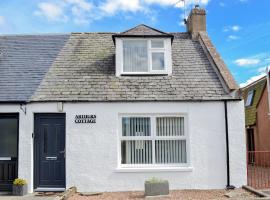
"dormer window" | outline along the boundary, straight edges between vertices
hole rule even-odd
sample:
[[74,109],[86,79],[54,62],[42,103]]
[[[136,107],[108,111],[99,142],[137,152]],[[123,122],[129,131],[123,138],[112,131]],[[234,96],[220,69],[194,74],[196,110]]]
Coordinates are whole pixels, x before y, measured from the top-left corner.
[[[141,25],[122,33],[114,35],[113,38],[115,42],[116,48],[116,76],[127,75],[170,75],[172,72],[172,65],[171,50],[172,40],[173,36],[171,35],[143,25]],[[147,33],[149,35],[144,35]],[[140,33],[143,32],[143,34]]]
[[124,39],[123,42],[123,73],[167,73],[166,69],[165,54],[166,52],[164,43],[165,41],[161,39],[155,39],[151,40],[143,39]]
[[254,96],[254,90],[250,90],[248,93],[245,105],[247,107],[252,105]]

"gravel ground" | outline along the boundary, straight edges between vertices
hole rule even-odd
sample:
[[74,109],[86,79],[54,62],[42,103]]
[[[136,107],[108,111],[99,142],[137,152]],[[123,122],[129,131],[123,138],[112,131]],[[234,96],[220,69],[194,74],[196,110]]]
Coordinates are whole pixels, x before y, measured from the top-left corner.
[[[169,199],[186,200],[223,200],[228,199],[226,200],[232,199],[230,200],[237,199],[247,199],[256,197],[252,194],[242,189],[238,189],[233,191],[237,193],[237,194],[238,195],[233,198],[229,198],[224,195],[229,192],[225,190],[178,190],[170,191],[170,193],[169,197],[159,198],[150,198],[152,199],[165,200]],[[142,192],[107,192],[99,195],[89,196],[83,196],[78,193],[69,198],[69,200],[115,200],[113,199],[120,200],[129,200],[144,199],[144,193]]]

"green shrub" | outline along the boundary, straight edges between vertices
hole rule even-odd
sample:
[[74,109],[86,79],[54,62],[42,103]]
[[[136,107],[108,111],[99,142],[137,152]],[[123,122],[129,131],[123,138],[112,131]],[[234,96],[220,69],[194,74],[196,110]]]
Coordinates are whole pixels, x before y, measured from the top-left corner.
[[164,180],[154,177],[151,178],[147,180],[146,179],[146,183],[163,183],[167,181],[165,180]]
[[16,178],[13,182],[14,185],[26,185],[27,184],[26,180],[17,178],[17,180]]

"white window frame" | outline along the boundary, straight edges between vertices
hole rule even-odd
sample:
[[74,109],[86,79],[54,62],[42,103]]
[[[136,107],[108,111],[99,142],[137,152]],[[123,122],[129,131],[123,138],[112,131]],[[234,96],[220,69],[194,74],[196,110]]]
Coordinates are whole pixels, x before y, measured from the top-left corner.
[[[172,73],[172,67],[171,38],[116,38],[115,43],[116,41],[116,76],[127,75],[145,75],[143,74],[149,75],[153,74],[154,75],[159,75],[157,74],[164,75],[171,75]],[[148,71],[146,72],[124,72],[123,45],[123,41],[127,41],[129,40],[147,40],[147,44],[148,48],[147,53],[148,51]],[[152,67],[152,52],[160,52],[164,53],[164,70],[153,70]],[[152,48],[151,45],[151,40],[163,40],[164,42],[164,48]]]
[[[249,92],[248,90],[247,99],[246,97],[245,107],[247,107],[252,106],[255,93],[255,90],[250,90]],[[251,100],[250,101],[250,102],[247,101]]]
[[[188,130],[188,118],[186,114],[133,114],[127,113],[129,114],[119,114],[118,145],[118,162],[117,171],[121,172],[125,172],[127,171],[131,172],[144,171],[190,171],[192,170],[190,159],[190,144]],[[155,164],[155,140],[160,140],[158,139],[167,140],[175,139],[178,140],[186,140],[186,163],[166,164]],[[152,140],[152,154],[153,164],[121,164],[122,157],[121,152],[121,141],[125,140]],[[122,136],[122,117],[149,117],[151,125],[151,136],[140,136],[142,137],[136,136],[137,137],[131,136]],[[184,117],[184,136],[156,136],[156,117]]]

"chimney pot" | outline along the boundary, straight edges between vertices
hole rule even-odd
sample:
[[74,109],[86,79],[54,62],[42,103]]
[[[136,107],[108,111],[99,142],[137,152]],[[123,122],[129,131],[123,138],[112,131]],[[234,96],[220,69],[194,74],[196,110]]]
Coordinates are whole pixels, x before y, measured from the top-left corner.
[[206,13],[205,9],[201,8],[197,5],[192,9],[188,17],[186,25],[187,29],[187,30],[191,35],[193,40],[198,38],[198,33],[201,32],[206,31]]

